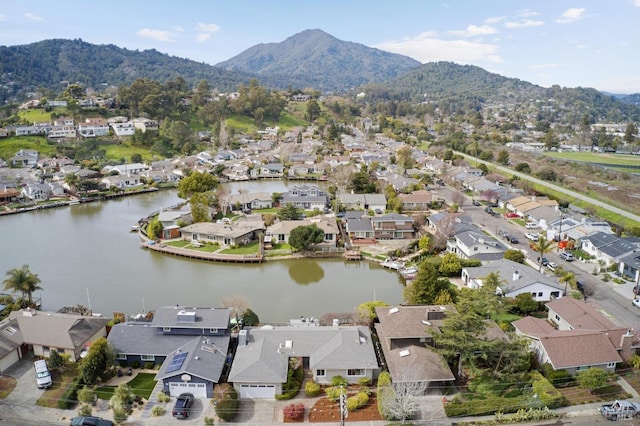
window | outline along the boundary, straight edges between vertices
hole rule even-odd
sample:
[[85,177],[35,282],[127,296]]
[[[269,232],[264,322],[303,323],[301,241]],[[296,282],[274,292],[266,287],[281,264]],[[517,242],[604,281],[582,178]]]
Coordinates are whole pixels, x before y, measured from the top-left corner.
[[538,292],[538,297],[543,297],[543,292]]
[[65,353],[65,349],[61,348],[57,348],[57,352],[60,354],[64,354]]
[[560,295],[561,294],[557,291],[553,292],[551,292],[550,296],[551,294],[551,298],[552,297],[558,298]]
[[218,329],[216,328],[211,328],[209,329],[210,333],[218,333]]
[[155,361],[155,356],[153,355],[141,355],[140,357],[141,361]]
[[591,367],[589,366],[579,366],[578,368],[577,366],[577,371],[580,371],[587,370]]
[[317,370],[316,371],[316,377],[325,377],[326,375],[326,371],[323,369],[319,369]]
[[163,327],[163,332],[169,332],[171,331],[171,327]]
[[365,373],[364,369],[348,369],[347,372],[347,376],[364,376],[365,374]]
[[614,362],[609,363],[607,364],[607,368],[615,368],[616,363]]
[[127,355],[126,354],[118,353],[116,357],[117,360],[125,360],[127,359]]
[[560,319],[559,315],[556,314],[555,317],[555,318],[558,322]]

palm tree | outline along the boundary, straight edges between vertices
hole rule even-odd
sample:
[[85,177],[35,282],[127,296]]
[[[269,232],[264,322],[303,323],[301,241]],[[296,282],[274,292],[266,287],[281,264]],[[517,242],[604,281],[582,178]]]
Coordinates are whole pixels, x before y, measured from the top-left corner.
[[566,296],[567,289],[567,285],[573,289],[577,286],[577,281],[575,275],[571,272],[566,272],[559,278],[559,282],[565,284],[565,294]]
[[41,281],[38,276],[30,271],[28,265],[24,265],[20,268],[15,268],[8,271],[7,276],[3,283],[3,287],[5,291],[18,292],[22,292],[22,304],[27,298],[29,307],[33,304],[32,294],[34,291],[43,289],[38,285]]
[[64,181],[69,187],[71,191],[76,191],[77,188],[80,180],[78,176],[74,173],[70,173],[65,176]]
[[544,235],[540,235],[537,242],[531,246],[533,250],[539,253],[538,261],[539,263],[539,271],[542,272],[542,257],[544,257],[544,254],[553,250],[553,245],[556,243],[552,240],[548,240]]

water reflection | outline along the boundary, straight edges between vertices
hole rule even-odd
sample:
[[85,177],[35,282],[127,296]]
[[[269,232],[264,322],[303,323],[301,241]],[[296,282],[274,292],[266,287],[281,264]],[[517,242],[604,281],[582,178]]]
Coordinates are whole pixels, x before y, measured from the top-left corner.
[[318,282],[323,279],[325,274],[323,268],[319,265],[317,261],[310,259],[299,259],[289,265],[289,275],[294,282],[301,285],[306,285]]

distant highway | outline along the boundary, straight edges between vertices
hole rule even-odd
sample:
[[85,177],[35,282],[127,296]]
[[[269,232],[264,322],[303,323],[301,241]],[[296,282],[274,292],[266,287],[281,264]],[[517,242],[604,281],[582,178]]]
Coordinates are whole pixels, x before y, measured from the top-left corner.
[[475,162],[482,163],[495,169],[518,177],[522,180],[527,180],[542,185],[580,200],[585,201],[596,206],[601,207],[615,213],[640,223],[640,216],[612,205],[592,198],[585,195],[562,187],[549,182],[531,176],[524,173],[518,172],[510,168],[498,165],[493,163],[478,159],[467,154],[455,151],[455,153]]

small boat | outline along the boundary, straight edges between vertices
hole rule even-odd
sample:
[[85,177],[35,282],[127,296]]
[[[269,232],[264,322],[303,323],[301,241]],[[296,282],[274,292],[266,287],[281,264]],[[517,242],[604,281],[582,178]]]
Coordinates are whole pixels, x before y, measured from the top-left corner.
[[404,262],[402,261],[394,260],[390,259],[386,259],[385,261],[381,263],[381,267],[382,266],[386,268],[394,270],[399,271],[404,267]]
[[130,227],[130,232],[138,232],[140,228],[140,226],[136,225],[134,225]]
[[412,266],[407,268],[402,268],[400,271],[401,274],[406,277],[407,276],[413,275],[414,276],[416,275],[418,271],[418,267],[416,266]]

